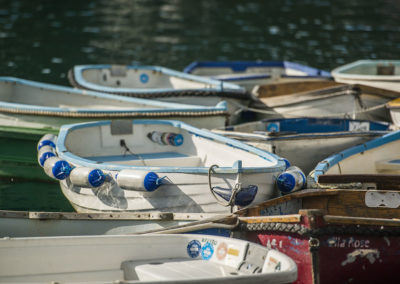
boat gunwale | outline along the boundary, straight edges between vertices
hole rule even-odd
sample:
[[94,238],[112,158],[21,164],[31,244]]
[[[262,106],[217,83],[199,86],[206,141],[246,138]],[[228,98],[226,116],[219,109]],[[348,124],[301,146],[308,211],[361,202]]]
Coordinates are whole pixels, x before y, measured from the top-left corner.
[[[316,68],[289,61],[194,61],[184,68],[183,73],[192,73],[196,68],[207,67],[226,67],[231,68],[232,72],[239,71],[246,71],[250,67],[273,67],[292,68],[296,70],[303,71],[309,75],[295,76],[286,76],[292,78],[310,78],[308,77],[317,78],[332,78],[330,72]],[[256,73],[253,75],[259,75],[265,73]],[[235,78],[234,80],[240,80]],[[225,74],[228,76],[229,74]]]
[[84,71],[91,69],[97,70],[102,69],[109,69],[114,65],[108,64],[99,64],[97,65],[93,64],[91,65],[75,65],[71,71],[73,79],[78,86],[85,88],[101,92],[119,93],[146,94],[152,95],[150,94],[158,95],[164,93],[184,93],[189,93],[194,91],[203,92],[220,92],[222,96],[224,92],[228,92],[242,94],[246,94],[247,98],[247,93],[244,88],[243,88],[238,85],[230,83],[226,83],[219,80],[213,79],[185,73],[159,66],[133,65],[121,65],[128,69],[151,70],[149,71],[159,72],[172,77],[176,77],[180,79],[208,84],[214,86],[210,88],[176,89],[172,88],[121,88],[109,87],[89,82],[82,75]]
[[88,220],[99,221],[103,220],[108,221],[123,221],[144,220],[148,220],[157,221],[155,220],[172,221],[176,220],[183,221],[190,221],[194,220],[196,221],[205,220],[209,221],[214,220],[218,220],[228,218],[228,214],[224,215],[220,213],[180,213],[156,211],[140,212],[123,212],[119,211],[111,212],[82,213],[72,212],[56,212],[34,211],[24,211],[4,210],[0,210],[0,219],[9,218],[29,219],[36,220],[67,220],[71,221],[76,220]]
[[57,107],[53,107],[0,101],[0,106],[2,112],[15,112],[19,111],[28,113],[38,111],[47,112],[51,115],[70,113],[73,116],[79,116],[79,114],[96,114],[105,116],[111,114],[120,114],[122,115],[132,113],[159,113],[188,112],[194,113],[199,112],[223,112],[227,113],[227,103],[223,101],[218,103],[216,106],[204,106],[165,102],[140,98],[113,95],[99,92],[81,90],[74,88],[38,82],[12,77],[0,77],[0,82],[3,82],[16,85],[21,85],[39,89],[45,89],[50,91],[70,93],[94,98],[98,98],[110,100],[110,102],[114,101],[123,102],[153,107],[148,109],[138,106],[134,108],[128,109],[127,108],[114,110],[97,108],[99,109],[93,109],[76,106],[67,108]]
[[371,65],[371,64],[375,65],[381,63],[386,64],[384,63],[389,63],[393,62],[396,64],[400,64],[400,60],[359,60],[337,67],[331,71],[332,76],[336,79],[354,80],[377,81],[382,81],[389,82],[391,81],[396,82],[400,80],[400,75],[369,75],[355,74],[343,73],[348,70],[357,66],[366,65]]
[[318,177],[323,174],[324,174],[333,166],[337,164],[343,160],[351,156],[379,147],[388,143],[396,141],[400,139],[400,129],[389,133],[377,138],[355,146],[349,148],[338,153],[332,155],[326,158],[322,161],[318,163],[314,170],[314,176],[313,178],[315,182],[318,182]]
[[[214,173],[270,173],[283,171],[286,167],[284,159],[274,154],[243,143],[211,132],[196,128],[180,121],[172,120],[132,120],[132,124],[165,124],[185,130],[190,134],[213,141],[217,141],[227,146],[240,149],[243,151],[251,153],[273,164],[268,167],[263,166],[255,167],[239,167],[236,163],[230,167],[224,167],[214,168]],[[128,169],[136,169],[167,173],[181,172],[182,173],[208,173],[210,167],[180,167],[164,166],[160,167],[152,166],[139,166],[119,165],[108,163],[97,163],[91,160],[82,158],[68,151],[65,145],[65,140],[68,135],[68,132],[76,129],[107,125],[111,124],[110,120],[106,121],[102,121],[63,125],[60,129],[56,144],[57,152],[60,158],[65,159],[81,166],[91,167],[113,171]]]

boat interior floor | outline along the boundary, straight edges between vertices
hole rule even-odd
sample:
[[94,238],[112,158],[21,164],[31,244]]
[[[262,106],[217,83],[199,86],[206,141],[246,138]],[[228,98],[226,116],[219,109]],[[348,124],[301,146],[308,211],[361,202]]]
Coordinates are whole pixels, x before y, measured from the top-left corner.
[[137,281],[185,280],[207,278],[213,278],[240,275],[246,275],[250,273],[245,271],[240,271],[231,266],[220,264],[205,260],[196,260],[180,258],[173,258],[171,259],[162,259],[134,261],[125,261],[121,263],[120,269],[108,269],[68,272],[68,271],[45,274],[30,275],[26,275],[3,278],[7,282],[41,282],[45,281],[70,282],[95,282],[99,281],[103,283],[107,281],[122,281],[120,280]]
[[198,156],[191,156],[184,154],[176,152],[159,152],[157,153],[145,153],[116,155],[104,156],[96,156],[86,157],[86,159],[94,161],[98,163],[107,163],[124,165],[137,166],[167,166],[190,167],[197,167],[201,165],[201,158]]
[[211,278],[224,276],[245,274],[230,266],[214,263],[209,261],[201,260],[175,259],[166,259],[164,260],[157,260],[156,262],[146,261],[129,261],[122,263],[121,267],[124,272],[125,280],[139,280],[143,281],[162,280],[181,280],[205,278]]

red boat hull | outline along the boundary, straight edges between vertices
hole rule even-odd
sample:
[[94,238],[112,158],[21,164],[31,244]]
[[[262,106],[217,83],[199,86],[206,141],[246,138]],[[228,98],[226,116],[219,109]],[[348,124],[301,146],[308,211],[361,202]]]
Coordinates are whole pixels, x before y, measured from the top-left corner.
[[[268,247],[275,248],[292,258],[298,266],[298,279],[295,283],[308,284],[369,283],[400,283],[400,274],[396,273],[400,268],[400,235],[397,228],[373,225],[329,224],[325,223],[322,216],[318,217],[302,216],[299,224],[291,223],[291,227],[303,228],[303,232],[284,232],[280,229],[276,230],[270,229],[272,224],[268,222],[269,228],[265,229],[247,230],[241,237]],[[276,223],[277,228],[283,223]],[[313,222],[309,222],[311,218],[315,218]]]

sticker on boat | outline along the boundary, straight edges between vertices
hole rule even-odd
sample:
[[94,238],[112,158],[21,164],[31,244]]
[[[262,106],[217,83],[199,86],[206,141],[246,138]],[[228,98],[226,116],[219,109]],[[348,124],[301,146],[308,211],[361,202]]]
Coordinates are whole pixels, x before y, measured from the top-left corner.
[[219,260],[223,260],[226,256],[228,251],[228,248],[226,243],[223,242],[219,244],[216,250],[216,255]]
[[214,247],[211,243],[207,242],[202,248],[201,251],[201,255],[202,259],[207,260],[211,259],[212,256],[214,252]]
[[238,256],[240,251],[237,249],[233,248],[229,248],[227,252],[229,255]]
[[201,248],[201,243],[197,240],[193,240],[189,242],[187,246],[187,251],[188,255],[192,258],[195,258],[199,256]]
[[146,74],[144,73],[140,75],[140,79],[141,83],[145,83],[144,84],[148,82],[149,78],[150,77]]
[[274,122],[272,123],[268,123],[266,126],[266,130],[269,132],[279,132],[280,130],[280,126],[279,122]]
[[370,126],[369,122],[363,122],[353,121],[349,121],[349,131],[368,131],[370,130]]

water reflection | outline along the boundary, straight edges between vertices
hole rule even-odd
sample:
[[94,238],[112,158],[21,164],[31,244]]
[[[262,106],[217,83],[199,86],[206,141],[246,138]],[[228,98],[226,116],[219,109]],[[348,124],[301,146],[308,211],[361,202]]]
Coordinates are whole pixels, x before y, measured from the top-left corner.
[[0,180],[0,210],[18,210],[25,211],[23,210],[38,211],[56,211],[70,212],[74,211],[68,200],[64,197],[58,183],[35,182],[29,181],[22,181],[4,180]]
[[[12,75],[44,81],[67,84],[64,74],[72,65],[91,63],[128,63],[134,60],[147,64],[155,64],[181,69],[193,60],[253,59],[292,60],[326,69],[332,69],[340,62],[347,62],[361,58],[397,58],[394,48],[399,42],[398,12],[400,8],[396,1],[300,1],[213,1],[185,1],[179,0],[139,1],[124,0],[112,1],[2,1],[0,10],[0,38],[5,39],[1,44],[2,74]],[[55,62],[53,57],[63,60]]]

